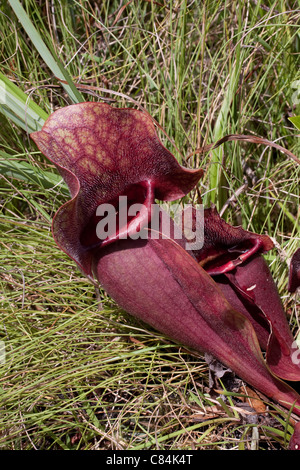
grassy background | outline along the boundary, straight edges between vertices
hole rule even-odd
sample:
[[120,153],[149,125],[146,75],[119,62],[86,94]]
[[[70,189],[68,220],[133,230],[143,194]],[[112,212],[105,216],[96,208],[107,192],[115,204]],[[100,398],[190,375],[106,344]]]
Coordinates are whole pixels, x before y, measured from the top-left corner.
[[[273,407],[253,421],[236,398],[229,397],[225,406],[208,388],[209,371],[205,360],[179,348],[119,310],[101,289],[95,288],[55,245],[50,230],[52,216],[69,195],[65,186],[53,168],[37,150],[28,134],[29,126],[40,126],[45,118],[56,109],[80,100],[104,101],[117,106],[143,106],[165,130],[169,138],[159,131],[162,140],[181,162],[191,167],[201,166],[205,173],[198,190],[189,196],[195,201],[213,202],[229,222],[260,233],[269,233],[277,245],[267,256],[295,335],[300,327],[296,296],[288,295],[286,288],[289,258],[299,244],[300,167],[285,155],[271,148],[239,143],[228,143],[213,151],[202,154],[196,150],[230,133],[255,134],[277,142],[299,156],[299,137],[287,117],[300,114],[295,80],[299,80],[299,1],[247,1],[243,7],[239,1],[201,1],[197,0],[105,2],[78,0],[22,0],[22,4],[38,35],[28,34],[7,1],[0,4],[0,50],[1,72],[24,104],[11,116],[2,105],[0,140],[0,223],[1,309],[0,338],[6,345],[6,363],[0,365],[0,449],[285,449],[292,429],[288,412]],[[41,42],[63,66],[57,71],[41,50]],[[70,89],[56,78],[60,72],[70,82]],[[38,107],[29,105],[29,97]]]

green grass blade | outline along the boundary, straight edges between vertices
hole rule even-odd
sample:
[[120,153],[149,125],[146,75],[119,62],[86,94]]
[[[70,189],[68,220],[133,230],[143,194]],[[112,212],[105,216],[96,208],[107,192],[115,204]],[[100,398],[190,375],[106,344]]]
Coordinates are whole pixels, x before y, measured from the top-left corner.
[[20,127],[29,133],[41,129],[48,116],[46,112],[30,99],[26,94],[4,75],[0,71],[0,111]]
[[300,116],[293,116],[288,118],[295,126],[299,131],[300,129]]
[[[42,39],[40,35],[32,23],[29,17],[20,3],[19,0],[9,0],[10,4],[23,27],[41,56],[53,73],[55,77],[63,81],[62,85],[65,89],[73,103],[76,103],[84,101],[84,99],[73,83],[69,74],[62,64],[60,60],[55,53],[53,49],[51,52]],[[65,81],[68,83],[63,83]]]
[[60,175],[47,171],[41,169],[26,162],[22,162],[15,159],[19,156],[16,155],[12,156],[0,150],[0,174],[6,177],[15,179],[23,181],[30,184],[34,184],[42,188],[47,189],[51,189],[59,185],[64,195],[68,196],[69,192],[67,186],[63,181]]
[[[218,115],[214,129],[213,140],[215,142],[222,138],[225,134],[229,132],[229,123],[234,121],[234,102],[240,75],[242,62],[240,54],[240,46],[238,45],[236,49],[235,60],[230,71],[230,76],[228,84],[224,94],[223,102]],[[211,191],[209,194],[209,201],[216,205],[217,209],[221,210],[226,201],[228,196],[225,188],[226,184],[226,180],[223,169],[223,148],[219,148],[212,151],[212,164],[209,173]]]

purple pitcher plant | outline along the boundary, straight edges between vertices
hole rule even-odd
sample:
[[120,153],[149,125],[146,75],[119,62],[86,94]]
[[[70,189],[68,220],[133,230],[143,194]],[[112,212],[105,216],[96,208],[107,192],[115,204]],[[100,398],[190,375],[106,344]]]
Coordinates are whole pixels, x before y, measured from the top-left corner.
[[[59,247],[72,258],[85,275],[97,281],[120,307],[176,342],[201,353],[207,352],[232,370],[242,379],[270,399],[300,415],[300,397],[289,382],[300,380],[300,353],[293,338],[278,292],[263,254],[273,248],[273,241],[266,235],[259,235],[228,224],[221,218],[214,207],[208,208],[198,217],[200,209],[188,207],[183,213],[189,221],[189,233],[203,230],[203,243],[194,247],[182,224],[175,223],[166,211],[159,210],[158,201],[174,201],[183,197],[196,187],[203,173],[201,169],[188,169],[180,165],[175,158],[160,142],[152,119],[147,113],[129,108],[114,108],[107,104],[87,102],[65,107],[55,112],[48,118],[41,131],[30,134],[41,151],[56,167],[69,187],[71,199],[59,209],[54,218],[52,228],[54,238]],[[127,218],[118,221],[99,238],[99,227],[106,228],[106,212],[111,206],[118,215],[124,210],[123,201],[128,205]],[[292,293],[299,285],[299,250],[291,264],[289,287]],[[153,230],[151,223],[155,216],[158,222]],[[134,205],[138,210],[129,212]]]
[[298,248],[291,258],[290,270],[289,275],[288,286],[288,290],[292,293],[296,292],[296,291],[300,286],[300,248]]

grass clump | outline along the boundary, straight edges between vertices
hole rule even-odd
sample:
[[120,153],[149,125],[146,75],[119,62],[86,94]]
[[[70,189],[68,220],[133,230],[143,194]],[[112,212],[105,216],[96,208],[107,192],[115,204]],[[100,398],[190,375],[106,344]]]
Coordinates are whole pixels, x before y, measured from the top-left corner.
[[[291,430],[289,412],[271,406],[253,420],[240,404],[244,398],[228,394],[225,404],[210,392],[208,367],[202,356],[196,357],[134,321],[114,304],[103,291],[89,282],[56,246],[51,235],[51,221],[56,211],[68,198],[66,186],[53,168],[36,149],[28,134],[58,108],[82,100],[99,100],[119,106],[142,106],[154,117],[170,138],[161,133],[162,140],[183,164],[203,167],[205,173],[199,187],[190,197],[196,202],[214,203],[229,222],[260,233],[267,233],[276,241],[276,248],[267,256],[295,334],[299,327],[298,299],[286,293],[288,260],[299,244],[300,167],[276,149],[246,143],[232,142],[204,154],[198,150],[228,133],[258,135],[281,145],[299,156],[298,132],[287,117],[300,114],[299,101],[295,84],[299,78],[299,11],[297,2],[232,2],[179,0],[168,2],[109,2],[53,0],[49,2],[25,0],[5,2],[0,13],[0,56],[2,73],[0,152],[0,217],[1,315],[0,338],[5,343],[6,359],[0,366],[0,448],[5,449],[274,449],[286,449]],[[26,24],[17,20],[19,3],[30,21]]]

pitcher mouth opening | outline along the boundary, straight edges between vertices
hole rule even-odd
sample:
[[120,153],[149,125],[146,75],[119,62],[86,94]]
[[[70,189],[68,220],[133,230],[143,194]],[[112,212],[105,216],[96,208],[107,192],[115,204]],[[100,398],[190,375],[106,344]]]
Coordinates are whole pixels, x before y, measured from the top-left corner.
[[210,257],[208,256],[204,261],[199,263],[205,270],[210,276],[223,274],[229,272],[233,270],[238,266],[243,263],[250,258],[262,248],[262,244],[261,240],[257,239],[250,239],[252,240],[247,240],[237,245],[227,249],[226,253],[216,254]]
[[123,194],[118,197],[98,206],[88,222],[85,226],[80,236],[80,242],[83,248],[91,249],[103,247],[119,239],[134,238],[138,236],[141,230],[149,224],[152,214],[152,208],[155,202],[155,195],[154,186],[152,182],[148,180],[128,187]]

